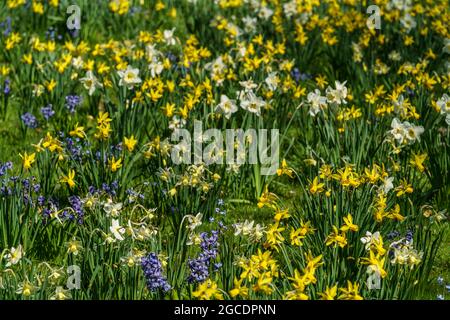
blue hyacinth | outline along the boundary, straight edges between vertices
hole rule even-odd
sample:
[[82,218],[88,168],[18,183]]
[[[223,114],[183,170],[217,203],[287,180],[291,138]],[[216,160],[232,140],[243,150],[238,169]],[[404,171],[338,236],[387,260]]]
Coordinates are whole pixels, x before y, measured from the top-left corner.
[[141,259],[141,265],[146,279],[147,287],[150,291],[155,292],[159,290],[165,292],[170,291],[171,287],[164,276],[162,266],[160,261],[155,253],[150,253],[149,255]]
[[[211,231],[211,237],[205,232],[201,234],[202,241],[200,245],[202,251],[196,259],[189,259],[188,264],[191,272],[187,279],[189,283],[199,283],[203,282],[208,278],[210,274],[209,270],[212,261],[216,259],[218,252],[219,242],[218,244],[218,239],[219,231]],[[215,264],[214,268],[216,271],[220,268],[221,264]]]
[[21,117],[22,120],[25,125],[26,126],[33,129],[36,128],[37,128],[38,124],[36,118],[33,114],[26,112],[28,113],[23,114]]

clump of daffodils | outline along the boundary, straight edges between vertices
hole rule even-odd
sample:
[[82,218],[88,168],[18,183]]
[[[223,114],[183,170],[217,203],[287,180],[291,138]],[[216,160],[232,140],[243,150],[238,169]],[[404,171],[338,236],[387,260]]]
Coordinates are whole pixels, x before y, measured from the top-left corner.
[[417,126],[407,121],[403,122],[394,117],[391,124],[391,130],[388,132],[393,139],[397,142],[398,146],[404,146],[402,145],[412,144],[416,141],[419,141],[421,135],[424,131],[424,128],[421,126]]

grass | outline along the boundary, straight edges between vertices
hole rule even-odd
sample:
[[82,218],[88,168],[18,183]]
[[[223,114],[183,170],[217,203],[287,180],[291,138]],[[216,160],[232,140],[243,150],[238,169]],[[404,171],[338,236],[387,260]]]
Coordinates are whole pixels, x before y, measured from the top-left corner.
[[437,295],[443,295],[446,300],[450,299],[450,291],[446,290],[444,286],[439,284],[437,280],[438,277],[442,277],[444,280],[444,284],[450,284],[450,228],[447,228],[445,237],[439,249],[431,272],[428,285],[422,299],[429,299],[431,300],[436,299]]

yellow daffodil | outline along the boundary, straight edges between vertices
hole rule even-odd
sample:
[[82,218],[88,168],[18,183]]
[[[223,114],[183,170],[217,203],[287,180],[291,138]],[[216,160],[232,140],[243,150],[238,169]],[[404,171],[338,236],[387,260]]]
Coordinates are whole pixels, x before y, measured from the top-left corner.
[[131,152],[134,150],[137,143],[137,141],[134,137],[134,135],[133,134],[130,138],[124,137],[124,144],[128,151]]
[[63,175],[61,179],[60,180],[61,183],[66,183],[71,189],[75,187],[76,184],[74,179],[75,177],[75,171],[71,169],[70,168],[67,175]]
[[118,169],[122,167],[122,158],[119,158],[117,161],[114,156],[108,162],[110,168],[112,172],[116,172]]
[[23,162],[23,167],[25,170],[29,170],[30,169],[32,165],[35,161],[36,154],[34,153],[33,153],[29,155],[25,152],[24,155],[20,154],[18,155],[22,158]]

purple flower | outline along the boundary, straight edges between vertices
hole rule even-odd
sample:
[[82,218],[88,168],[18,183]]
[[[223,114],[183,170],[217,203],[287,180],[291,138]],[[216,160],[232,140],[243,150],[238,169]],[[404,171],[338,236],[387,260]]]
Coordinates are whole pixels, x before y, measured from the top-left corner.
[[73,215],[70,216],[70,220],[74,220],[75,216],[76,217],[79,224],[82,224],[84,215],[83,204],[81,200],[78,196],[72,196],[70,197],[69,198],[69,202],[71,206],[71,207],[76,215],[77,216]]
[[39,206],[43,206],[45,203],[45,197],[41,195],[37,198],[37,201]]
[[12,168],[12,162],[7,162],[3,164],[0,163],[0,177],[6,174],[8,170],[11,170]]
[[76,109],[76,107],[80,105],[82,101],[81,97],[76,95],[69,95],[65,97],[66,103],[66,107],[71,113],[75,113]]
[[295,80],[297,83],[300,79],[301,74],[299,69],[298,68],[294,68],[291,72],[291,75]]
[[[211,262],[215,260],[217,256],[219,247],[218,238],[219,232],[212,230],[210,236],[205,232],[200,235],[202,239],[200,246],[202,251],[196,259],[189,259],[188,264],[191,272],[187,279],[189,283],[202,283],[208,278],[210,274],[209,269]],[[215,266],[215,271],[220,267],[218,263]]]
[[413,231],[411,230],[407,230],[405,237],[406,243],[408,244],[412,242],[413,240]]
[[3,34],[5,36],[9,36],[12,30],[11,23],[11,17],[8,16],[5,21],[1,22],[0,25],[0,29],[4,29]]
[[147,287],[150,291],[155,292],[161,290],[165,292],[170,291],[171,287],[164,276],[163,273],[162,265],[155,253],[151,253],[146,257],[141,258],[141,265],[144,272],[144,275],[146,279]]
[[392,240],[399,236],[400,236],[400,232],[394,230],[394,231],[391,232],[387,234],[387,239]]
[[9,95],[10,91],[11,91],[10,88],[10,81],[9,79],[5,79],[3,92],[5,96]]
[[75,144],[80,141],[78,140],[80,139],[76,138],[67,137],[65,140],[65,148],[72,159],[78,162],[81,162],[83,153],[82,146],[78,144]]
[[38,124],[36,118],[33,114],[26,112],[28,113],[23,114],[21,117],[22,120],[25,125],[26,126],[30,128],[37,128]]
[[55,113],[53,109],[51,104],[50,104],[45,107],[41,108],[41,113],[46,120],[48,121]]

